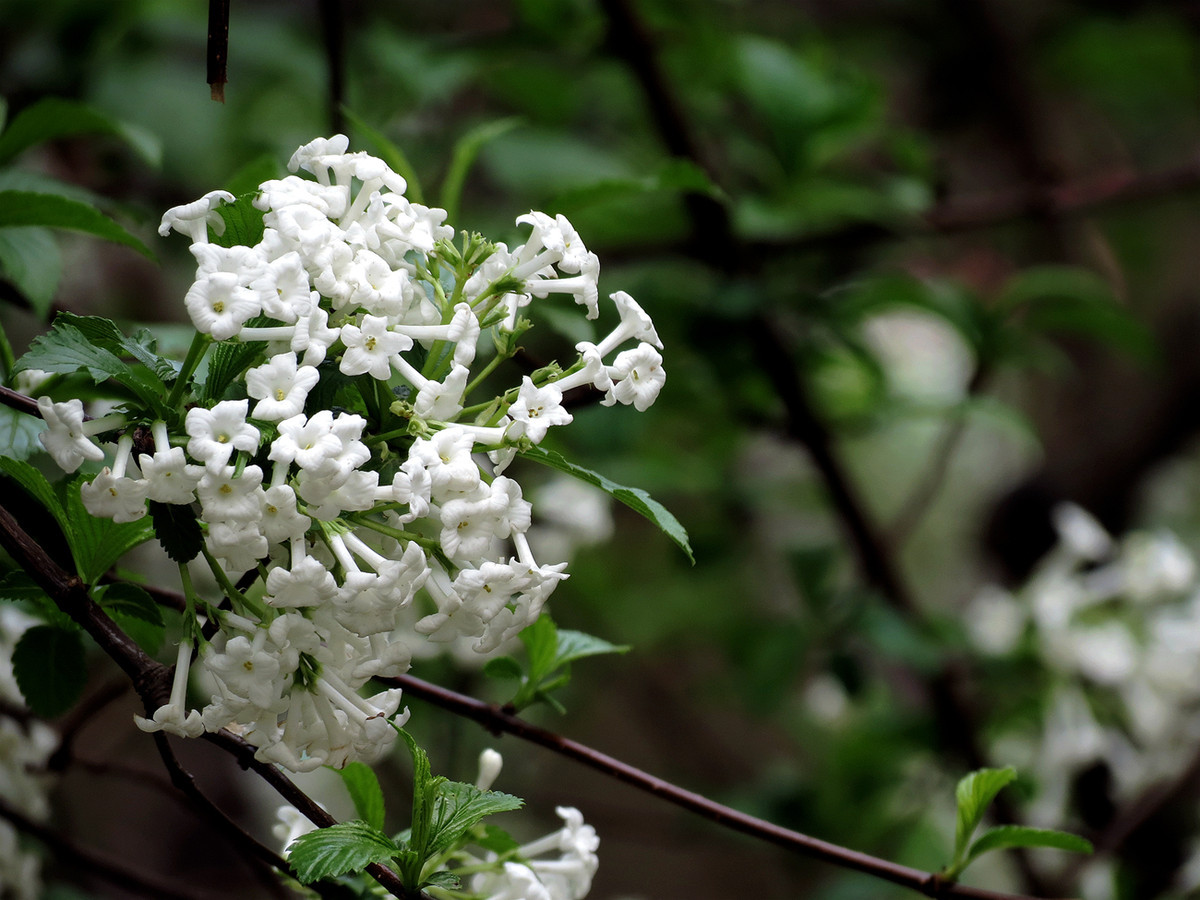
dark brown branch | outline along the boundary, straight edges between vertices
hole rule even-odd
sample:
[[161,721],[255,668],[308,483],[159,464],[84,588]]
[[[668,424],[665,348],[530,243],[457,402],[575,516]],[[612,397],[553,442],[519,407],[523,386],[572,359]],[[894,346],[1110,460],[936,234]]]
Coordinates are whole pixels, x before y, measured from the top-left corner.
[[341,0],[319,0],[318,9],[325,53],[328,82],[328,113],[331,133],[345,133],[345,117],[343,109],[345,100],[345,28],[342,4]]
[[77,846],[46,826],[30,819],[0,796],[0,818],[7,820],[20,831],[33,837],[48,848],[56,858],[75,864],[105,879],[127,891],[158,900],[215,900],[216,895],[191,891],[173,882],[155,877],[127,867],[95,851]]
[[211,96],[214,101],[224,102],[224,89],[227,82],[227,65],[229,33],[230,0],[209,0],[207,46],[207,82],[210,86]]
[[803,855],[882,879],[934,898],[960,897],[981,900],[1018,900],[1019,896],[980,889],[944,881],[935,874],[904,866],[815,838],[774,824],[721,804],[652,775],[585,745],[534,725],[497,707],[410,676],[405,676],[380,681],[403,689],[410,698],[414,697],[476,722],[493,734],[507,733],[543,747],[699,815],[719,825]]

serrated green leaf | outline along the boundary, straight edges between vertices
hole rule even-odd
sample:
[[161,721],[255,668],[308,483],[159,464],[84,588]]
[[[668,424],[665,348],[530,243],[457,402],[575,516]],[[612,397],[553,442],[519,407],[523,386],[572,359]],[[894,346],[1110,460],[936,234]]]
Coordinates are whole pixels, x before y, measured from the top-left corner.
[[128,551],[154,537],[154,528],[149,517],[126,523],[118,523],[110,519],[91,515],[83,504],[80,494],[81,485],[90,479],[82,475],[65,486],[65,508],[73,526],[72,550],[75,557],[79,575],[87,584],[92,585]]
[[263,211],[256,208],[253,204],[257,192],[252,192],[237,197],[234,203],[218,206],[217,211],[226,225],[222,235],[210,234],[213,243],[221,247],[244,246],[254,246],[261,241],[264,233]]
[[49,229],[37,227],[10,227],[0,229],[0,276],[8,280],[29,302],[31,307],[40,319],[47,320],[62,273],[61,253]]
[[563,472],[602,489],[613,497],[650,521],[666,534],[686,555],[694,566],[695,560],[686,531],[673,514],[643,490],[620,485],[597,473],[568,461],[556,452],[539,447],[522,452],[522,456]]
[[623,654],[632,649],[627,645],[616,645],[597,637],[582,632],[569,630],[558,630],[555,660],[555,668],[565,665],[575,660],[595,655],[610,654]]
[[74,529],[63,505],[54,489],[40,471],[31,465],[19,460],[0,457],[0,472],[16,481],[32,499],[42,506],[54,517],[69,545],[74,546]]
[[112,320],[98,316],[81,316],[65,311],[56,316],[55,323],[76,328],[92,344],[103,348],[119,357],[125,355],[132,357],[152,371],[161,379],[165,372],[171,377],[178,372],[179,366],[177,362],[160,357],[153,349],[153,336],[143,328],[136,337],[127,336]]
[[457,141],[454,147],[451,161],[441,191],[441,207],[447,211],[447,221],[457,221],[462,191],[469,171],[482,148],[489,142],[518,126],[520,118],[510,117],[482,124],[470,130]]
[[0,136],[0,165],[8,162],[25,150],[37,144],[61,137],[86,133],[115,135],[125,141],[151,165],[157,167],[161,158],[161,147],[157,139],[148,131],[119,121],[90,106],[74,101],[57,98],[46,98],[23,110],[14,117]]
[[502,679],[519,680],[523,677],[523,670],[519,662],[511,656],[503,656],[488,660],[483,669],[484,674],[490,677]]
[[520,798],[501,792],[480,790],[473,785],[459,782],[445,781],[440,784],[434,805],[433,826],[429,844],[430,855],[441,853],[453,848],[466,832],[485,817],[497,813],[519,809],[524,804]]
[[517,850],[520,845],[506,830],[492,824],[488,824],[483,827],[483,834],[476,837],[474,841],[477,845],[498,855],[502,855]]
[[154,372],[144,366],[132,366],[104,347],[95,344],[71,322],[69,316],[58,317],[48,332],[34,339],[29,349],[17,362],[16,371],[38,368],[57,374],[69,374],[83,370],[98,384],[111,379],[124,387],[156,415],[165,419],[172,414],[164,402],[168,393],[164,383]]
[[1094,848],[1090,841],[1076,835],[1056,830],[1011,825],[993,827],[985,832],[971,845],[962,868],[984,853],[998,849],[1018,847],[1047,848],[1082,853],[1092,853]]
[[39,625],[28,629],[19,640],[13,652],[12,661],[16,681],[29,708],[39,716],[47,718],[57,716],[72,706],[81,695],[87,680],[83,641],[80,632],[47,625]]
[[0,194],[0,228],[37,226],[84,232],[132,248],[149,259],[154,259],[154,255],[144,243],[116,222],[91,205],[59,195],[10,190],[2,190]]
[[367,765],[361,762],[354,761],[337,771],[349,792],[359,818],[375,829],[382,830],[384,825],[385,807],[383,792],[375,772]]
[[432,776],[428,756],[409,733],[402,729],[397,729],[413,760],[413,792],[412,815],[406,854],[400,859],[400,876],[406,887],[415,887],[420,880],[421,872],[430,854],[429,848],[434,810],[438,789],[446,779]]
[[356,130],[370,143],[379,157],[395,172],[405,179],[407,183],[406,197],[413,203],[424,204],[423,193],[420,182],[415,170],[400,148],[381,133],[369,125],[359,116],[351,110],[342,108],[346,118],[354,125]]
[[372,863],[386,863],[401,850],[387,835],[359,819],[318,829],[301,836],[288,847],[288,860],[295,871],[298,880],[306,884],[320,879],[363,870]]
[[149,654],[156,654],[161,647],[165,632],[165,625],[161,609],[144,589],[131,583],[119,582],[105,586],[98,594],[98,605],[131,637]]
[[456,890],[460,888],[462,884],[461,879],[452,872],[443,870],[435,872],[426,878],[422,887],[427,886],[433,886],[451,890]]
[[1016,778],[1016,770],[1010,766],[1002,769],[984,768],[971,773],[959,781],[956,787],[957,815],[954,856],[956,864],[964,858],[970,840],[990,804],[998,792]]
[[149,501],[149,514],[155,534],[170,559],[178,563],[187,563],[199,555],[203,547],[203,535],[196,512],[191,506],[168,504]]

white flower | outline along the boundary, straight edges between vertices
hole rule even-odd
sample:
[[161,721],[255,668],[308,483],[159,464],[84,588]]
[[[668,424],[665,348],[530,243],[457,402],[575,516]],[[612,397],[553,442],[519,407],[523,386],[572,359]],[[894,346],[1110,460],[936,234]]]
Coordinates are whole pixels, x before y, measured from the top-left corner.
[[299,366],[296,354],[290,352],[274,355],[268,362],[250,369],[245,373],[245,381],[250,397],[258,400],[252,414],[254,418],[275,422],[281,421],[301,413],[309,392],[315,387],[319,380],[319,374],[316,368],[311,366]]
[[139,456],[139,465],[146,483],[146,495],[149,500],[162,503],[187,504],[195,500],[195,490],[204,472],[203,466],[187,463],[183,447],[165,447],[156,450],[153,455],[143,454]]
[[389,330],[387,318],[365,314],[360,327],[349,323],[341,328],[341,339],[346,348],[339,366],[342,373],[351,376],[369,374],[378,380],[385,381],[391,376],[390,356],[413,347],[412,339],[406,335]]
[[311,287],[299,253],[291,251],[268,263],[261,275],[248,285],[253,290],[258,292],[262,310],[266,315],[285,323],[295,323],[300,316],[307,313],[311,307]]
[[428,439],[422,438],[415,441],[409,451],[410,457],[419,460],[430,476],[432,497],[437,500],[452,492],[466,492],[474,490],[481,480],[478,467],[471,457],[474,442],[472,436],[460,427],[450,426],[438,432]]
[[104,451],[90,439],[86,426],[82,401],[76,398],[56,404],[43,395],[36,403],[47,428],[39,434],[39,440],[61,468],[68,473],[76,471],[84,460],[100,461],[106,457]]
[[521,423],[523,434],[536,444],[542,441],[551,426],[569,424],[574,418],[562,405],[562,392],[553,382],[541,388],[536,387],[529,376],[524,376],[517,400],[510,406],[508,413],[516,422]]
[[227,191],[212,191],[192,203],[171,208],[163,215],[159,229],[160,236],[167,236],[172,229],[190,237],[193,243],[205,244],[208,240],[207,233],[209,225],[219,235],[224,233],[224,222],[216,208],[222,203],[235,203],[235,197]]
[[663,347],[650,317],[630,295],[623,291],[619,291],[610,295],[620,314],[620,325],[599,343],[598,349],[601,356],[605,356],[627,340],[632,339],[651,344],[659,349]]
[[260,435],[258,429],[245,421],[248,407],[248,399],[221,401],[210,409],[195,407],[189,410],[185,418],[185,429],[190,438],[187,447],[188,454],[200,461],[209,469],[221,469],[228,464],[234,450],[253,451],[257,448]]
[[226,466],[220,469],[206,469],[197,487],[197,493],[202,509],[201,519],[213,523],[238,523],[246,525],[255,524],[261,519],[263,512],[262,470],[257,466],[246,466],[239,474],[234,466]]
[[216,272],[195,281],[185,297],[185,305],[192,321],[198,331],[209,334],[216,340],[226,340],[233,337],[247,320],[258,314],[261,309],[261,301],[258,293],[243,285],[239,276],[230,272]]
[[272,568],[267,578],[266,587],[269,596],[264,599],[274,607],[302,607],[317,606],[333,599],[337,593],[337,585],[331,573],[314,557],[306,556],[288,569],[278,567]]
[[177,650],[177,658],[173,681],[172,691],[168,702],[155,711],[151,719],[135,715],[134,719],[138,728],[145,732],[165,731],[183,737],[197,737],[205,730],[198,710],[186,711],[186,690],[192,650],[192,642],[182,640]]
[[611,405],[615,402],[634,405],[638,411],[645,411],[654,402],[666,380],[661,355],[647,343],[641,343],[637,348],[619,353],[609,371],[609,375],[613,380],[613,386],[607,397],[600,402],[604,405]]
[[262,513],[260,525],[264,535],[270,543],[274,543],[301,538],[311,525],[311,518],[297,511],[297,502],[295,493],[292,487],[286,484],[278,484],[269,488],[261,495]]

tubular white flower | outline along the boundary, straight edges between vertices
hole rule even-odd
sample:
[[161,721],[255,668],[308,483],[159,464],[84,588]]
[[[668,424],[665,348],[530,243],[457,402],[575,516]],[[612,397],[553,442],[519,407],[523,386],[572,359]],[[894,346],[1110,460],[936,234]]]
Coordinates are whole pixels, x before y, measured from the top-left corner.
[[392,355],[410,349],[413,345],[412,339],[400,329],[390,329],[387,318],[371,315],[363,315],[360,326],[348,323],[341,328],[341,339],[346,348],[339,365],[340,371],[349,376],[369,374],[375,379],[385,381],[391,377],[391,365],[389,359]]
[[163,215],[159,229],[160,236],[167,236],[172,229],[191,238],[193,243],[208,244],[208,228],[210,224],[217,235],[224,234],[224,222],[216,208],[222,203],[234,203],[236,198],[230,192],[218,190],[207,193],[199,199],[191,203],[171,208]]
[[184,640],[179,644],[171,694],[168,703],[157,709],[150,719],[135,714],[134,721],[138,728],[145,732],[163,731],[183,737],[197,737],[205,731],[199,710],[186,710],[186,691],[193,646],[191,640]]
[[632,404],[639,412],[648,409],[654,402],[665,383],[666,377],[661,355],[647,343],[641,343],[638,347],[618,354],[608,372],[613,381],[613,387],[601,404],[610,406],[617,402],[628,405]]
[[517,400],[509,408],[508,413],[521,427],[521,433],[537,445],[542,441],[551,426],[569,424],[574,418],[562,405],[562,390],[558,383],[551,383],[541,388],[536,387],[528,375],[523,377]]
[[301,413],[308,395],[319,381],[319,373],[314,366],[299,366],[296,354],[289,352],[272,356],[268,362],[248,370],[245,375],[247,394],[258,401],[252,413],[252,417],[266,421],[278,422]]
[[623,291],[619,291],[610,295],[620,314],[620,323],[616,329],[603,339],[597,347],[597,351],[602,358],[628,340],[633,339],[651,344],[659,349],[663,347],[650,317],[630,295]]
[[185,297],[185,305],[192,321],[198,331],[209,334],[216,340],[226,340],[237,334],[244,323],[261,311],[261,295],[241,283],[240,276],[231,272],[215,272],[195,281]]
[[89,438],[89,425],[95,427],[92,422],[85,422],[82,401],[76,398],[63,402],[56,403],[44,396],[37,399],[38,410],[47,428],[39,434],[39,440],[61,468],[68,473],[76,471],[84,460],[100,461],[105,458],[105,452]]
[[119,439],[112,470],[106,467],[92,482],[81,485],[81,498],[89,513],[93,516],[111,518],[114,522],[123,523],[137,521],[146,515],[147,484],[144,480],[125,477],[125,472],[131,455],[133,440],[132,435],[126,434]]
[[220,401],[210,409],[195,407],[189,410],[185,418],[185,430],[190,437],[187,447],[188,454],[202,462],[206,468],[219,470],[226,466],[235,450],[250,451],[257,449],[260,434],[257,428],[246,422],[248,399]]

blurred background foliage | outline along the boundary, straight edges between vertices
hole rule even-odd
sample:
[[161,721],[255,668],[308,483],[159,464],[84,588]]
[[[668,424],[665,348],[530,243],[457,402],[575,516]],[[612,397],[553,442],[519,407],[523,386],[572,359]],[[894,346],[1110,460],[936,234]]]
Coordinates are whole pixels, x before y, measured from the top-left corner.
[[[930,870],[949,861],[954,781],[977,764],[1034,761],[998,814],[1027,822],[1045,796],[1066,796],[1051,823],[1093,837],[1104,851],[1082,872],[1055,856],[988,860],[967,880],[1046,896],[1185,897],[1195,878],[1196,748],[1122,795],[1100,756],[1038,776],[1055,689],[1073,676],[1029,648],[985,659],[970,638],[972,601],[992,582],[1016,589],[1055,541],[1050,511],[1068,499],[1091,511],[1112,533],[1169,525],[1186,549],[1200,540],[1195,434],[1200,362],[1196,189],[1200,184],[1200,7],[1190,0],[459,0],[455,3],[263,0],[233,4],[225,103],[210,101],[205,72],[206,3],[201,0],[0,0],[0,90],[11,118],[47,96],[80,101],[158,143],[158,166],[121,136],[81,136],[48,143],[16,159],[14,168],[84,188],[158,255],[157,265],[124,248],[63,232],[30,268],[61,275],[51,297],[58,308],[154,323],[168,337],[192,274],[184,243],[154,237],[160,212],[219,186],[245,187],[275,174],[300,142],[345,128],[355,149],[401,148],[429,203],[451,206],[451,224],[514,242],[514,217],[531,208],[565,214],[604,263],[602,289],[630,291],[653,316],[666,346],[667,388],[647,415],[600,415],[582,406],[564,452],[620,482],[650,490],[690,531],[696,567],[645,522],[617,508],[612,539],[579,550],[552,610],[558,623],[635,646],[631,654],[577,665],[564,718],[537,712],[543,722],[657,773],[802,831]],[[509,768],[500,785],[547,814],[555,803],[578,805],[603,837],[595,897],[883,898],[899,892],[729,835],[541,752],[502,742]],[[126,784],[74,793],[70,774],[59,793],[62,820],[87,841],[194,874],[238,897],[264,892],[177,807],[147,807]],[[413,704],[436,770],[467,779],[486,734]],[[1,314],[18,351],[53,315],[8,268]],[[444,660],[418,664],[415,674],[498,700],[497,686]],[[93,740],[97,758],[135,751],[123,708]],[[582,338],[547,315],[528,343],[548,358]],[[140,838],[150,810],[173,821],[169,850]]]

